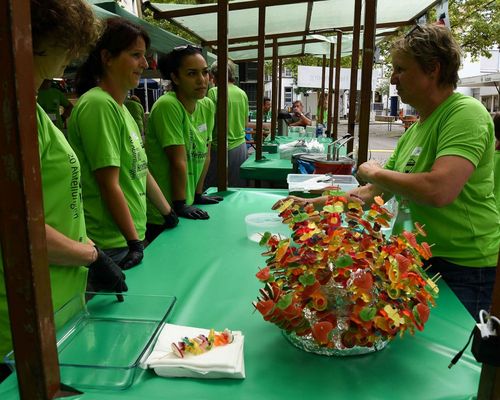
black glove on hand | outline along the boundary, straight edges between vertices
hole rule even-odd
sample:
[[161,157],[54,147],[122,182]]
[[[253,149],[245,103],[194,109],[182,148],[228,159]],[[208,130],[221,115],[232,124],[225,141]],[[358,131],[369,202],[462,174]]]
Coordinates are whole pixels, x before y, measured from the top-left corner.
[[194,202],[193,204],[207,205],[208,204],[217,204],[221,201],[223,201],[223,197],[219,196],[217,196],[205,195],[196,193],[194,198]]
[[119,266],[124,270],[130,269],[138,264],[142,261],[143,257],[144,246],[142,241],[138,240],[128,240],[127,243],[129,250],[126,256],[119,262]]
[[189,219],[209,219],[208,213],[198,208],[193,206],[189,206],[185,204],[185,200],[179,200],[173,202],[173,207],[177,215]]
[[173,228],[177,226],[179,221],[178,217],[174,210],[172,209],[170,213],[168,215],[164,215],[164,221],[163,228],[165,229],[169,229]]
[[125,275],[117,264],[107,255],[103,251],[97,247],[96,248],[98,256],[96,260],[88,266],[89,269],[88,278],[90,285],[94,291],[106,291],[119,293],[128,291],[128,288],[125,282]]

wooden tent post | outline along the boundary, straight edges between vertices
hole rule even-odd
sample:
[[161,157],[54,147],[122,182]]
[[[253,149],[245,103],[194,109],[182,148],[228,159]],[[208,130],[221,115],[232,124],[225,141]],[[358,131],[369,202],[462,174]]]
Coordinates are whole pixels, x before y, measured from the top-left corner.
[[[359,47],[361,19],[361,14],[362,0],[355,0],[354,18],[353,25],[353,36],[351,60],[351,70],[350,83],[349,102],[348,125],[348,133],[354,136],[355,134],[356,112],[357,106],[357,81],[359,58]],[[354,141],[349,141],[347,144],[347,153],[353,152]]]
[[370,119],[370,111],[372,91],[372,87],[373,59],[375,47],[376,14],[377,0],[366,0],[365,3],[364,29],[363,36],[363,58],[362,65],[361,88],[360,116],[359,131],[359,137],[358,166],[367,160],[368,152],[369,125]]
[[262,107],[264,92],[264,80],[265,36],[265,24],[266,10],[265,6],[259,6],[258,33],[259,33],[258,48],[258,58],[257,81],[257,95],[256,104],[257,108],[256,119],[256,130],[255,139],[256,147],[255,157],[256,161],[262,160],[263,125]]
[[[477,398],[479,400],[496,400],[500,399],[500,368],[492,366],[487,364],[483,364],[481,372]],[[491,315],[493,315],[500,319],[500,253],[499,256],[496,271],[496,279],[493,292],[491,311]]]
[[0,125],[3,129],[0,139],[0,192],[4,194],[0,211],[0,239],[3,261],[5,283],[15,358],[20,399],[49,399],[79,394],[61,389],[54,325],[46,244],[39,157],[36,124],[32,48],[30,24],[30,2],[26,0],[9,0],[0,2],[0,43],[5,44],[0,47],[0,73],[4,81],[0,88],[2,103],[0,114]]
[[228,120],[227,116],[228,102],[228,43],[227,39],[228,35],[228,0],[218,1],[217,27],[218,26],[217,69],[217,113],[216,117],[217,123],[217,184],[219,192],[227,190],[228,184],[228,164],[227,141]]

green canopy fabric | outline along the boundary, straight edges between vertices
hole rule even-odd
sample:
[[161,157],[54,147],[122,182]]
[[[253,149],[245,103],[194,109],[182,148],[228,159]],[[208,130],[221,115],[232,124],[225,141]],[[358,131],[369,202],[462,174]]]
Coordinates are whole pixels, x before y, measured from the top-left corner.
[[104,18],[109,18],[117,15],[142,26],[148,33],[151,39],[151,47],[158,52],[163,53],[169,53],[174,47],[182,45],[191,44],[191,42],[155,26],[127,11],[121,7],[114,1],[87,0],[94,6],[94,10],[99,17]]

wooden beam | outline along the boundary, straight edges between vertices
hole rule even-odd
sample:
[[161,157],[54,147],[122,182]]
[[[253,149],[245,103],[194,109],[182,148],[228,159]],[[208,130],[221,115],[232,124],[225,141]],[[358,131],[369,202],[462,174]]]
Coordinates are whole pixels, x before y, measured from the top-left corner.
[[[477,397],[478,400],[498,400],[500,397],[500,368],[486,364],[482,365]],[[491,315],[500,318],[500,253],[499,255],[496,270],[496,278],[493,291],[491,311]]]
[[[281,47],[293,45],[297,45],[311,43],[317,43],[322,42],[327,43],[323,40],[319,39],[300,39],[296,40],[277,42],[279,47]],[[253,44],[251,45],[237,46],[233,46],[229,47],[229,52],[233,51],[250,50],[258,48],[258,44]],[[272,48],[274,45],[274,37],[273,42],[264,44],[266,48]]]
[[266,10],[265,6],[261,6],[259,9],[258,29],[259,35],[258,60],[257,79],[257,95],[256,104],[257,108],[256,121],[256,133],[255,137],[256,141],[256,162],[262,159],[263,126],[262,104],[264,93],[264,66],[265,47],[264,49],[265,41],[265,24]]
[[359,135],[358,166],[367,161],[368,151],[369,127],[371,106],[372,88],[372,77],[375,48],[375,28],[377,0],[365,0],[365,16],[364,14],[365,27],[363,37],[363,52],[362,65],[361,88]]
[[[239,63],[242,62],[248,62],[252,61],[254,62],[259,60],[259,59],[258,55],[257,57],[248,58],[244,59],[236,59],[235,61]],[[297,54],[282,56],[279,57],[283,58],[287,58],[302,57],[306,55],[303,53],[299,53]],[[272,55],[270,56],[264,57],[263,60],[272,60]]]
[[[309,33],[302,30],[296,31],[284,33],[276,34],[271,34],[265,35],[265,39],[271,40],[277,38],[277,39],[290,37],[297,36],[302,36]],[[259,35],[255,36],[251,36],[231,38],[228,39],[229,44],[241,43],[250,42],[259,42]],[[216,44],[216,41],[205,41],[208,45],[212,45]]]
[[[218,11],[217,5],[210,5],[165,11],[161,11],[156,8],[147,1],[146,5],[162,18],[167,19],[177,18],[212,13],[217,13]],[[260,0],[256,1],[250,1],[229,3],[229,11],[235,11],[255,8],[276,6],[301,3],[313,3],[309,0]],[[318,2],[323,0],[314,0]]]
[[[313,5],[313,1],[309,1],[307,7],[306,19],[305,26],[305,32],[307,32],[311,29],[310,28],[312,13]],[[303,38],[302,50],[303,54],[305,51],[305,47],[306,43],[305,44],[306,36],[304,33]]]
[[228,157],[227,142],[228,120],[228,47],[227,39],[228,25],[228,0],[222,0],[217,3],[218,52],[217,57],[217,128],[217,186],[219,191],[226,191],[228,186]]
[[342,31],[337,31],[336,52],[336,56],[335,63],[336,61],[335,70],[335,87],[333,95],[333,102],[334,110],[333,119],[332,138],[337,139],[338,135],[339,113],[340,84],[341,64],[342,40],[343,35]]
[[19,393],[21,399],[50,399],[79,393],[70,393],[61,389],[55,334],[47,254],[36,122],[32,46],[30,24],[30,2],[26,0],[8,0],[0,2],[0,43],[5,44],[0,47],[0,72],[3,82],[0,88],[0,97],[2,104],[0,111],[0,124],[2,131],[0,138],[0,192],[4,194],[0,211],[0,244],[2,249],[4,277],[16,365]]
[[[360,25],[361,19],[361,14],[362,0],[355,0],[354,22],[353,23],[354,26],[351,59],[351,70],[350,83],[349,102],[348,125],[347,131],[350,135],[355,136],[355,129],[357,102],[357,82],[359,58]],[[347,143],[347,152],[349,153],[353,151],[354,140]]]
[[272,73],[272,103],[271,112],[272,110],[271,117],[271,140],[275,140],[277,124],[278,108],[278,81],[277,77],[278,63],[278,46],[277,39],[274,39],[273,43],[274,45],[273,50]]
[[[339,27],[335,28],[321,29],[311,30],[307,32],[302,30],[300,31],[286,32],[275,34],[269,34],[265,35],[265,39],[282,38],[307,35],[312,34],[333,34],[340,30],[346,33],[352,32],[356,29],[354,25],[353,26]],[[402,22],[394,23],[386,23],[377,25],[377,29],[390,28],[396,28],[410,25],[414,25],[414,19]],[[245,36],[241,37],[228,38],[229,44],[252,42],[258,41],[259,37],[257,36]],[[217,41],[215,40],[208,40],[203,42],[208,45],[216,45]],[[360,16],[354,13],[354,18]]]
[[328,103],[327,116],[326,131],[328,136],[331,137],[332,135],[332,110],[333,78],[334,64],[335,44],[331,42],[330,47],[329,72],[328,87]]

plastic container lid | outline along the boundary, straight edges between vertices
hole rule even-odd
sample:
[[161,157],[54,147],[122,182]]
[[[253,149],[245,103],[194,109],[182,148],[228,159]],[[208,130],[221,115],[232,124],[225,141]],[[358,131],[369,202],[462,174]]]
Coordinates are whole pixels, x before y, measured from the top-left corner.
[[247,233],[247,238],[255,242],[259,242],[265,232],[269,232],[274,235],[282,237],[289,237],[291,233],[288,225],[282,223],[281,219],[277,213],[257,213],[253,214],[248,214],[245,218]]

